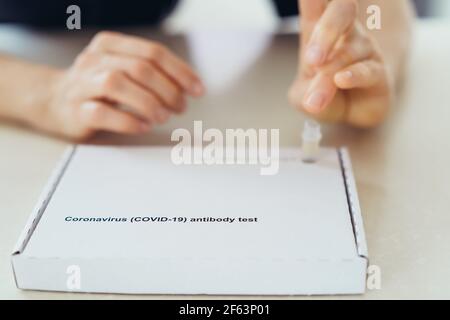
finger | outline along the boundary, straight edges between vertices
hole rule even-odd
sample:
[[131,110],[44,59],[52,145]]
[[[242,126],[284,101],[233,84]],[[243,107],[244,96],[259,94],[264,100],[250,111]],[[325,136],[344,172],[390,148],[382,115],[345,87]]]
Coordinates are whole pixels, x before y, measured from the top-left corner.
[[308,43],[305,55],[306,63],[316,67],[321,65],[326,62],[327,58],[331,52],[338,40],[350,30],[357,18],[357,4],[355,0],[333,0],[328,6],[320,19],[315,25],[310,39]]
[[355,32],[355,34],[345,41],[339,48],[335,50],[330,58],[329,62],[320,68],[320,71],[333,77],[337,72],[351,65],[360,61],[366,60],[376,55],[376,51],[370,40],[367,37]]
[[186,101],[179,87],[169,78],[157,68],[150,63],[142,59],[138,59],[111,55],[106,55],[102,54],[100,60],[101,68],[105,70],[120,70],[126,73],[131,78],[138,83],[144,88],[146,88],[158,97],[168,109],[177,112],[182,112],[186,107]]
[[88,85],[92,87],[91,97],[95,99],[104,99],[126,107],[125,110],[130,112],[146,121],[161,123],[167,120],[170,113],[162,104],[155,95],[142,87],[127,76],[124,72],[118,71],[109,71],[100,73],[92,77],[91,83]]
[[320,121],[335,123],[340,122],[344,120],[346,115],[346,108],[345,99],[343,94],[335,94],[332,101],[332,105],[324,108],[318,112],[312,112],[307,109],[304,104],[303,101],[306,96],[305,93],[310,88],[312,81],[309,81],[303,78],[302,78],[295,81],[289,92],[289,100],[291,104],[295,106],[299,110],[307,112],[310,116]]
[[159,67],[180,85],[185,91],[194,96],[200,96],[204,94],[205,89],[198,75],[183,61],[176,56],[169,50],[159,44],[143,39],[118,33],[106,32],[100,32],[94,39],[88,49],[89,50],[113,53],[117,54],[128,55],[141,58],[154,63]]
[[319,20],[325,10],[327,6],[328,2],[327,0],[300,0],[300,10],[302,14],[302,18],[300,19],[301,39],[301,43],[299,61],[300,61],[299,68],[300,68],[299,73],[301,73],[306,77],[312,77],[314,74],[314,69],[304,62],[306,61],[305,56],[307,45],[310,39],[314,27]]
[[82,104],[80,108],[80,114],[82,123],[93,129],[102,130],[125,134],[136,134],[148,132],[151,128],[150,124],[142,121],[125,112],[117,110],[111,105],[107,103],[99,101],[89,101]]
[[334,83],[332,78],[327,75],[322,73],[318,73],[311,82],[309,88],[307,89],[302,101],[303,101],[303,106],[306,111],[313,114],[317,114],[321,112],[330,104],[334,97],[337,91],[336,85]]
[[324,13],[327,6],[328,2],[327,0],[300,0],[300,10],[302,15],[301,20],[301,24],[302,40],[303,44],[306,44],[310,38],[315,25],[319,20],[323,13]]
[[350,36],[336,51],[336,53],[328,64],[320,68],[318,72],[312,80],[303,100],[303,105],[306,110],[312,113],[317,113],[322,112],[335,96],[337,89],[334,78],[336,73],[345,68],[359,61],[367,59],[375,54],[374,48],[368,38],[364,36],[355,28],[354,32]]
[[306,91],[309,87],[309,85],[310,81],[307,79],[303,77],[298,77],[293,83],[290,88],[288,94],[288,99],[290,104],[300,111],[304,110],[303,101]]
[[334,81],[337,87],[341,89],[368,88],[372,87],[376,85],[381,82],[384,78],[384,70],[383,66],[379,62],[372,60],[366,60],[352,65],[336,73],[334,77]]

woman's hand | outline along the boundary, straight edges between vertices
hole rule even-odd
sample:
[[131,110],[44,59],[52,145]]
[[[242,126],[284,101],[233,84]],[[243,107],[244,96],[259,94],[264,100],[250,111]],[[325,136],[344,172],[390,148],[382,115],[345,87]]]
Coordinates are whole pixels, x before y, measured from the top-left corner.
[[91,43],[78,57],[72,66],[67,70],[59,73],[53,77],[50,103],[45,106],[45,110],[37,113],[34,125],[57,134],[76,139],[85,139],[100,130],[128,134],[137,134],[147,132],[155,125],[165,122],[172,114],[183,112],[186,107],[186,95],[197,97],[204,93],[204,88],[198,76],[189,66],[160,44],[138,38],[116,33],[102,32],[95,36]]
[[326,0],[300,0],[302,16],[301,21],[302,34],[300,56],[300,68],[297,78],[291,88],[289,94],[290,102],[298,108],[304,110],[320,120],[336,122],[344,122],[357,127],[374,127],[384,119],[388,112],[394,90],[394,85],[390,70],[383,59],[383,55],[378,45],[369,32],[358,20],[358,4],[356,0],[334,0],[330,2]]

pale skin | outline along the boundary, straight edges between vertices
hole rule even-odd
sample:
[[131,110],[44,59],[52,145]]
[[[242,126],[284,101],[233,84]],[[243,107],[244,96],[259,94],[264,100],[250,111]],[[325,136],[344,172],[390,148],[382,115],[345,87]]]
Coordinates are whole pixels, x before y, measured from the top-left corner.
[[[404,61],[408,53],[413,19],[413,12],[410,2],[406,0],[359,0],[334,0],[330,2],[326,0],[299,0],[302,14],[301,24],[302,34],[299,61],[299,69],[297,78],[289,91],[290,102],[299,109],[307,112],[318,119],[336,122],[342,122],[357,127],[368,128],[377,126],[385,119],[394,100]],[[382,15],[382,30],[369,31],[366,27],[366,9],[371,5],[380,6]]]
[[[0,118],[12,120],[55,135],[75,140],[87,139],[99,131],[107,131],[123,134],[140,134],[148,132],[155,126],[165,122],[173,115],[181,113],[186,109],[187,96],[198,98],[205,94],[206,89],[200,78],[190,66],[161,44],[147,40],[117,33],[103,32],[96,35],[89,45],[65,71],[43,66],[30,64],[7,56],[0,56]],[[301,23],[302,32],[298,75],[289,91],[289,100],[295,107],[317,118],[328,121],[340,122],[363,128],[374,127],[384,120],[391,106],[404,59],[407,54],[413,15],[409,1],[403,0],[299,0],[302,14]],[[365,8],[373,4],[380,5],[383,14],[382,30],[370,31],[365,28]]]

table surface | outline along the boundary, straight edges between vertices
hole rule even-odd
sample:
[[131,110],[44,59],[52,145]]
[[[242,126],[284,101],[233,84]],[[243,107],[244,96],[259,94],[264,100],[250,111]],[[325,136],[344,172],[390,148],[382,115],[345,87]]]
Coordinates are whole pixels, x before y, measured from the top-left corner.
[[[366,231],[371,264],[381,267],[382,281],[380,290],[368,290],[365,295],[354,297],[363,299],[394,298],[450,298],[450,170],[449,109],[450,93],[450,41],[450,25],[447,21],[418,21],[412,52],[403,86],[388,121],[376,130],[363,131],[335,125],[324,126],[324,144],[330,146],[348,145],[352,157]],[[162,145],[169,144],[171,130],[178,127],[192,128],[193,120],[204,120],[204,127],[227,128],[280,128],[280,146],[298,146],[300,130],[304,117],[289,106],[286,99],[286,91],[294,76],[297,62],[297,43],[295,35],[276,35],[253,31],[239,32],[198,32],[176,37],[161,36],[150,30],[127,30],[151,37],[159,38],[193,63],[206,81],[210,93],[203,100],[191,101],[188,113],[158,128],[150,135],[137,138],[128,138],[102,134],[92,143]],[[9,124],[0,123],[0,298],[39,299],[174,298],[178,296],[135,296],[58,293],[22,291],[15,287],[10,261],[11,251],[50,173],[68,143]],[[89,39],[93,31],[77,33],[46,33],[4,26],[0,30],[0,51],[6,51],[34,61],[63,66],[68,65]],[[182,296],[181,298],[209,298],[204,296]]]

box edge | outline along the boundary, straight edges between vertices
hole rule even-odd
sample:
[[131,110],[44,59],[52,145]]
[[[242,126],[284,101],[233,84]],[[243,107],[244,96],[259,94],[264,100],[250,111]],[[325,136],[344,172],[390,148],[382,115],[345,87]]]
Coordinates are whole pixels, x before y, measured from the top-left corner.
[[76,146],[72,145],[72,146],[67,147],[50,176],[46,183],[46,185],[40,195],[37,202],[30,215],[25,226],[22,231],[15,245],[12,256],[19,255],[22,253],[35,229],[58,185],[76,150]]
[[358,255],[368,261],[369,256],[368,253],[367,245],[359,200],[356,185],[349,153],[348,149],[346,147],[342,147],[338,149],[338,153],[341,164],[344,182],[347,193],[347,197],[348,203],[355,240]]

